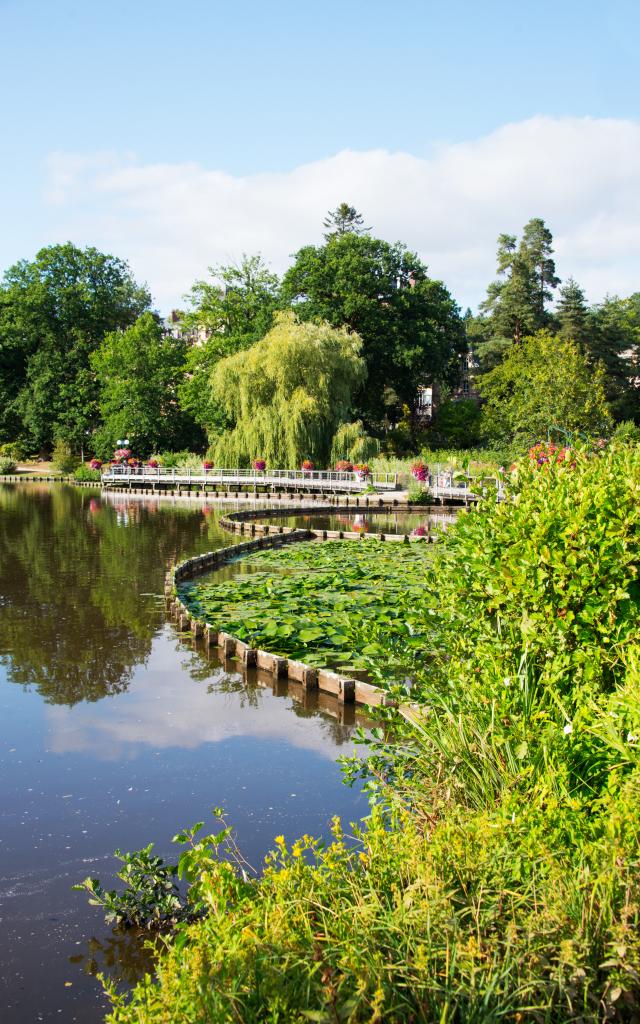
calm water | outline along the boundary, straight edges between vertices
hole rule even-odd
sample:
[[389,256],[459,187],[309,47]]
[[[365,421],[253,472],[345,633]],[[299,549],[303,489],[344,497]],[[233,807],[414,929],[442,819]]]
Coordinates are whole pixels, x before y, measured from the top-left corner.
[[423,528],[430,532],[445,530],[449,524],[455,521],[455,514],[443,512],[432,512],[427,509],[420,512],[405,513],[383,512],[368,512],[356,513],[295,515],[271,518],[266,514],[262,521],[283,525],[316,530],[333,530],[351,532],[363,530],[370,533],[403,534],[410,534],[418,528]]
[[150,966],[134,936],[110,931],[84,894],[71,892],[71,885],[89,874],[113,885],[116,847],[135,849],[153,840],[160,855],[176,855],[169,838],[181,827],[208,818],[211,806],[224,805],[246,859],[258,866],[276,834],[324,833],[334,812],[351,821],[367,812],[364,796],[343,786],[335,757],[352,751],[352,731],[366,720],[324,698],[304,698],[302,692],[280,686],[275,693],[265,678],[247,677],[190,647],[165,620],[161,591],[167,563],[230,542],[217,525],[218,511],[199,504],[173,505],[150,499],[101,498],[98,492],[55,485],[0,485],[0,1021],[5,1024],[47,1021],[100,1022],[106,1006],[92,972],[105,969],[125,983]]

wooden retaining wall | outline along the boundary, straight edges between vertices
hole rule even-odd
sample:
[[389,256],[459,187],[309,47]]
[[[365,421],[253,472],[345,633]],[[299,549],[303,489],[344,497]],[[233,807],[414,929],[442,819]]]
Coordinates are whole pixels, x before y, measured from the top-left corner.
[[[266,513],[270,518],[280,517],[285,518],[293,515],[315,515],[330,514],[334,511],[333,507],[308,506],[304,507],[269,509],[241,510],[228,513],[220,519],[220,524],[224,529],[242,534],[280,535],[295,531],[296,527],[287,527],[273,523],[263,523],[259,521]],[[367,538],[382,541],[405,542],[434,542],[437,538],[429,533],[421,536],[415,536],[411,534],[391,534],[375,533],[369,534],[365,531],[325,530],[309,529],[312,538],[324,540],[335,539],[361,540]],[[362,506],[356,506],[353,502],[343,508],[342,511],[358,514],[362,512]],[[415,506],[407,506],[394,511],[416,511]],[[368,509],[372,513],[385,510],[377,507]]]

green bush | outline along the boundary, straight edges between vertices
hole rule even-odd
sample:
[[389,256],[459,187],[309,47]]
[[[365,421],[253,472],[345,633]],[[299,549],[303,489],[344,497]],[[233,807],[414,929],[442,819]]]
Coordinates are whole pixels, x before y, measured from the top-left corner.
[[74,471],[74,479],[81,482],[90,482],[101,483],[101,471],[92,469],[87,464],[83,464]]
[[72,451],[70,445],[65,441],[61,439],[57,439],[55,443],[52,455],[52,462],[56,469],[64,475],[73,473],[79,464],[80,460]]
[[407,500],[410,505],[428,505],[432,503],[432,499],[429,490],[424,486],[414,479],[411,480],[408,486]]
[[159,456],[155,456],[163,468],[175,468],[185,472],[190,469],[193,472],[201,472],[204,457],[198,454],[186,451],[178,452],[164,452]]
[[612,435],[613,439],[620,442],[626,442],[632,444],[636,444],[640,443],[640,426],[630,420],[618,423]]
[[22,460],[26,457],[28,450],[22,442],[17,441],[15,442],[10,442],[0,445],[0,458],[12,458],[16,463]]
[[16,471],[17,465],[15,460],[8,456],[2,455],[0,458],[0,475],[7,475],[12,474]]

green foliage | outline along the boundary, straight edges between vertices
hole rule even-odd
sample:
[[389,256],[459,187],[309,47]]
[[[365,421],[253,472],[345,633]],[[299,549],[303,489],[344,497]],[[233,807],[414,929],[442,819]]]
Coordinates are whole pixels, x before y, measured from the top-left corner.
[[124,865],[116,874],[127,885],[124,893],[118,894],[116,890],[105,890],[98,879],[88,878],[79,884],[72,887],[76,890],[86,889],[90,895],[89,904],[105,908],[105,923],[127,926],[159,927],[177,921],[181,915],[182,905],[176,883],[177,865],[168,865],[159,857],[152,854],[153,843],[143,849],[124,854],[118,849],[114,854]]
[[417,481],[412,479],[408,485],[407,500],[409,504],[422,506],[429,505],[432,500],[428,489],[423,486]]
[[334,329],[325,324],[299,323],[291,312],[279,315],[271,331],[248,351],[231,356],[218,363],[212,377],[213,396],[233,427],[213,444],[211,451],[216,466],[247,467],[255,457],[265,458],[269,467],[297,467],[304,458],[311,458],[317,465],[326,465],[334,435],[339,426],[349,419],[352,392],[364,376],[364,366],[360,356],[361,340],[345,328]]
[[198,343],[189,346],[186,359],[186,373],[178,391],[181,405],[207,433],[211,441],[228,425],[223,411],[210,388],[210,376],[220,359],[250,347],[260,340],[272,327],[277,306],[279,281],[276,275],[270,272],[260,256],[243,256],[239,264],[209,268],[214,281],[197,281],[188,296],[190,309],[180,322],[183,329],[198,335]]
[[460,399],[455,401],[449,400],[442,403],[437,410],[432,427],[429,430],[429,439],[432,446],[436,440],[443,447],[462,448],[471,448],[477,445],[480,439],[481,429],[481,410],[478,402],[470,399]]
[[0,444],[0,457],[12,459],[16,462],[20,461],[25,458],[27,451],[23,443],[14,441]]
[[334,236],[349,233],[353,233],[357,235],[369,233],[371,229],[364,226],[364,218],[354,207],[345,202],[341,202],[335,210],[329,212],[323,222],[323,225],[327,230],[324,236],[327,241]]
[[584,292],[573,278],[569,278],[560,290],[560,296],[555,313],[555,318],[558,324],[558,333],[562,338],[576,342],[583,347],[587,344],[589,333],[589,313]]
[[486,403],[483,412],[483,429],[490,438],[498,442],[525,447],[547,436],[547,432],[554,427],[566,432],[582,432],[592,436],[608,432],[611,422],[605,396],[603,367],[590,365],[576,344],[542,331],[513,347],[503,362],[481,378],[479,386]]
[[552,293],[559,283],[552,255],[552,235],[541,218],[532,218],[524,227],[522,238],[518,247],[516,236],[503,234],[499,236],[497,258],[499,279],[489,286],[486,300],[480,307],[490,321],[491,338],[511,339],[517,343],[527,334],[532,334],[550,325],[551,318],[545,307],[552,297]]
[[97,348],[106,332],[127,328],[150,303],[149,293],[134,281],[125,262],[91,248],[80,249],[69,243],[40,249],[33,261],[20,261],[6,271],[0,290],[0,440],[24,436],[31,450],[51,448],[55,436],[62,437],[78,449],[97,424],[97,389],[89,367],[90,354]]
[[100,470],[91,469],[89,465],[84,463],[74,470],[74,479],[81,482],[91,482],[100,483],[101,479],[101,474]]
[[[152,854],[153,844],[134,852],[126,853],[116,850],[114,855],[124,864],[116,876],[125,883],[125,891],[105,890],[98,879],[89,877],[71,888],[77,891],[87,890],[90,895],[89,904],[104,908],[106,923],[124,927],[138,927],[150,929],[170,929],[182,921],[194,921],[210,908],[211,881],[216,874],[226,881],[230,891],[238,898],[246,887],[236,876],[233,866],[222,859],[223,855],[234,861],[246,880],[245,862],[238,849],[231,829],[224,820],[222,809],[214,807],[213,816],[221,825],[217,832],[197,838],[205,824],[201,822],[176,834],[171,841],[185,847],[175,864],[168,864],[162,857]],[[177,883],[179,879],[190,883],[186,893],[181,893]]]
[[[411,707],[374,733],[368,761],[348,764],[351,777],[364,773],[376,804],[369,818],[347,837],[335,821],[333,841],[324,848],[307,836],[289,846],[278,836],[260,881],[241,886],[237,875],[211,875],[207,916],[184,930],[162,959],[156,979],[144,978],[129,1000],[113,993],[113,1024],[190,1020],[404,1022],[411,1020],[492,1023],[504,1019],[559,1024],[633,1020],[640,997],[640,883],[637,866],[640,837],[640,450],[614,443],[600,455],[575,450],[572,461],[541,467],[532,462],[519,464],[510,501],[488,502],[462,516],[425,566],[420,612],[429,626],[412,669]],[[405,659],[405,638],[381,633],[399,666]],[[389,678],[389,664],[380,663],[380,676]],[[375,622],[366,627],[375,642]]]
[[368,463],[378,455],[380,450],[380,444],[376,439],[366,435],[362,421],[357,421],[353,423],[345,423],[340,425],[333,437],[329,462],[329,468],[333,468],[338,461],[347,460],[355,464]]
[[137,455],[144,457],[157,448],[179,447],[199,433],[190,416],[181,411],[177,403],[177,389],[183,373],[186,351],[186,340],[165,333],[154,315],[145,312],[128,330],[112,332],[105,336],[99,348],[91,357],[91,365],[98,378],[100,386],[100,411],[103,422],[95,444],[96,451],[105,458],[112,453],[118,438],[129,437]]
[[307,246],[299,251],[292,266],[283,279],[282,294],[284,302],[293,304],[297,315],[304,320],[324,320],[336,327],[347,326],[363,339],[362,355],[367,368],[366,385],[363,378],[355,398],[355,411],[369,429],[388,418],[395,419],[403,403],[413,406],[419,384],[436,379],[454,379],[457,372],[459,353],[464,349],[464,331],[457,306],[442,283],[429,279],[421,260],[398,243],[393,245],[378,239],[348,231],[332,235],[322,247]]
[[77,455],[75,455],[67,441],[61,438],[57,438],[55,442],[52,455],[52,461],[55,468],[62,474],[70,474],[74,472],[78,466],[80,461]]
[[14,473],[17,467],[16,461],[11,457],[4,455],[0,455],[0,475],[8,475]]
[[637,384],[640,358],[640,293],[636,293],[628,298],[607,297],[605,301],[590,311],[588,336],[585,347],[593,361],[601,361],[605,369],[605,390],[611,411],[616,420],[631,419],[640,425],[640,389]]
[[636,444],[640,443],[640,426],[632,421],[624,421],[618,423],[612,435],[612,439],[619,442],[631,444]]
[[430,548],[422,544],[401,545],[381,543],[371,538],[359,544],[332,540],[321,545],[300,543],[274,553],[269,550],[250,559],[258,571],[223,583],[189,583],[180,588],[184,600],[198,617],[260,648],[320,666],[333,665],[362,670],[371,658],[382,666],[386,664],[385,648],[375,642],[374,633],[379,632],[401,638],[406,653],[405,666],[410,663],[413,652],[425,646],[425,625],[414,611],[423,594],[425,568],[430,558]]

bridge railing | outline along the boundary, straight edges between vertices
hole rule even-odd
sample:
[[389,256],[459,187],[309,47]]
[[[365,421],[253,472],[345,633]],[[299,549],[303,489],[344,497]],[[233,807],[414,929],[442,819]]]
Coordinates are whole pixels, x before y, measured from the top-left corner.
[[336,489],[360,491],[371,485],[378,490],[395,490],[398,486],[398,474],[386,473],[372,473],[367,476],[362,476],[356,472],[304,470],[271,470],[259,471],[251,469],[212,469],[196,471],[162,467],[111,465],[102,470],[102,482],[144,479],[165,483],[220,483],[258,486],[271,485],[300,487],[318,489]]

